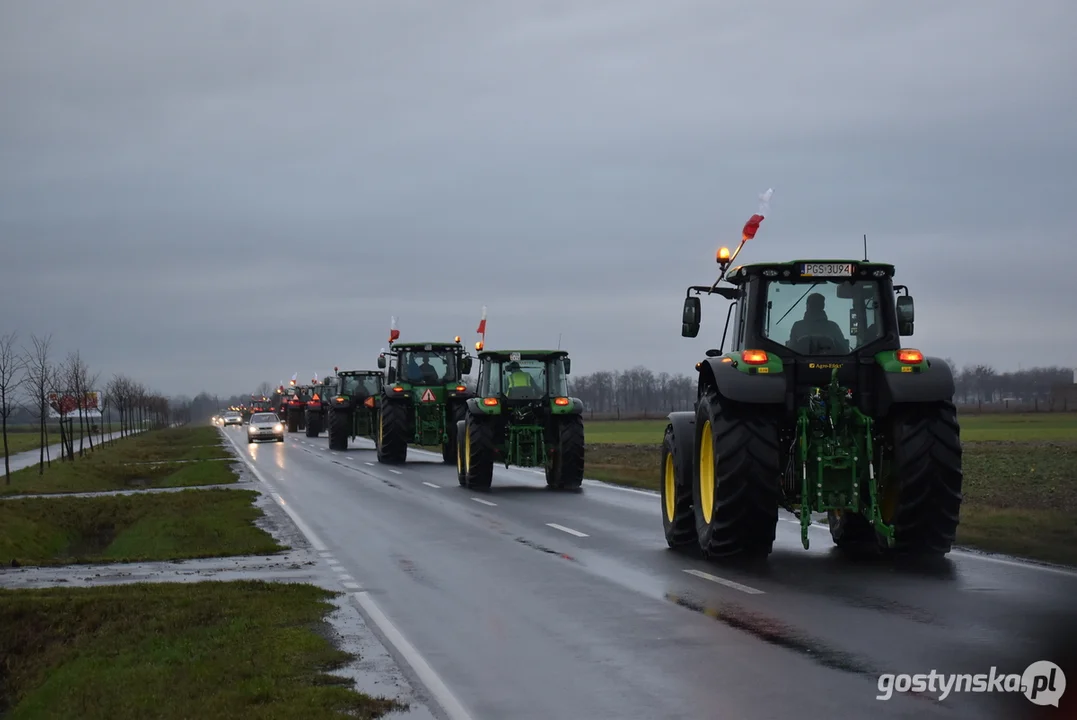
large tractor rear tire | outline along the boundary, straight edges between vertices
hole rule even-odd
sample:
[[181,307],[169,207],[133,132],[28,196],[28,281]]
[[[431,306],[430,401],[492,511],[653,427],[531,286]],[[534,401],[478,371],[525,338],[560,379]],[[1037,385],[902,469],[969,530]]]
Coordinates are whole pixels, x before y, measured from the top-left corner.
[[666,429],[663,441],[661,475],[661,502],[663,510],[663,525],[665,538],[669,547],[676,549],[698,544],[691,481],[694,466],[693,451],[693,440],[692,436],[675,438],[672,424]]
[[378,421],[378,433],[377,454],[379,462],[385,464],[402,464],[406,462],[408,447],[408,408],[402,402],[386,402],[381,405]]
[[488,490],[492,484],[494,460],[493,426],[488,422],[477,420],[472,416],[467,419],[465,427],[465,467],[467,486],[473,489],[482,490]]
[[299,421],[298,412],[295,410],[289,409],[287,413],[287,429],[289,433],[294,433],[298,432],[299,426]]
[[455,425],[456,430],[455,437],[455,441],[457,449],[456,454],[456,460],[459,484],[463,487],[467,487],[467,482],[465,462],[466,454],[465,446],[466,428],[466,420],[460,420]]
[[322,424],[323,416],[321,412],[306,411],[305,433],[307,437],[315,438],[323,431]]
[[458,452],[458,444],[457,431],[458,423],[464,419],[466,415],[466,407],[463,403],[457,402],[448,406],[447,411],[447,418],[446,431],[448,436],[446,441],[442,446],[442,455],[444,464],[452,464],[457,462]]
[[720,402],[715,390],[709,387],[697,405],[693,494],[693,511],[700,548],[706,557],[766,557],[773,549],[781,497],[779,428],[777,416],[758,406],[740,406],[727,401]]
[[941,556],[950,552],[956,539],[962,495],[963,474],[960,430],[955,406],[951,402],[906,406],[895,413],[891,427],[890,466],[880,493],[882,520],[894,526],[895,551],[902,554],[931,555]]
[[545,471],[546,481],[549,488],[557,490],[575,490],[581,488],[585,470],[585,436],[582,415],[565,416],[557,423],[558,441],[552,458],[547,461]]
[[349,437],[351,428],[351,420],[350,413],[345,411],[329,410],[328,444],[330,450],[343,451],[347,450]]

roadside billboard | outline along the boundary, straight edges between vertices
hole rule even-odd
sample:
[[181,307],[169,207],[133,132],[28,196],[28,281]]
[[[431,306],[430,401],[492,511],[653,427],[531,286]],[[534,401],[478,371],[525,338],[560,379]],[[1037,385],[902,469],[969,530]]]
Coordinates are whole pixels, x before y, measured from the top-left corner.
[[101,397],[98,391],[84,392],[81,402],[75,393],[71,392],[59,393],[49,393],[47,399],[51,418],[69,417],[74,418],[80,416],[80,405],[82,418],[102,418],[101,406]]

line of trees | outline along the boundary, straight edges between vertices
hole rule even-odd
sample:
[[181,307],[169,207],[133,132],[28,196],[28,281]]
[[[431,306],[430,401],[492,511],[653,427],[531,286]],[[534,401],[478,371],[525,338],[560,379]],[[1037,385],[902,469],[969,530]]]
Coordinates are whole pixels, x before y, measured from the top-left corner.
[[[116,375],[101,388],[101,373],[92,371],[79,351],[72,351],[61,359],[54,359],[52,335],[30,336],[29,344],[21,344],[16,332],[0,335],[0,431],[3,437],[5,482],[10,485],[9,434],[15,425],[30,424],[39,435],[39,475],[51,464],[50,435],[56,433],[61,450],[59,461],[73,461],[112,441],[112,412],[116,412],[119,438],[141,429],[164,427],[183,420],[183,408],[178,415],[168,398],[125,375]],[[103,401],[99,409],[102,417],[92,416],[82,400],[91,392],[98,392]],[[65,403],[63,398],[71,398],[73,402]],[[50,396],[56,397],[56,403],[50,402]]]
[[[597,372],[570,377],[572,395],[582,399],[591,417],[658,417],[673,411],[692,409],[696,398],[697,375],[657,373],[641,366],[626,370]],[[1075,411],[1077,407],[1072,391],[1063,394],[1059,389],[1074,386],[1073,369],[1061,367],[1038,367],[1013,371],[999,371],[990,365],[974,364],[960,368],[950,359],[945,359],[955,374],[957,403],[966,406],[1001,405],[1036,410]]]

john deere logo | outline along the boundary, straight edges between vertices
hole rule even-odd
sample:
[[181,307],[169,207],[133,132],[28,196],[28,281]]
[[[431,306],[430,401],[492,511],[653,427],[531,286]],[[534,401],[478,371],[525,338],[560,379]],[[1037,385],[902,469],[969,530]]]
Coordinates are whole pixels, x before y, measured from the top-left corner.
[[812,362],[814,363],[809,363],[809,369],[839,369],[843,367],[843,363],[816,363]]

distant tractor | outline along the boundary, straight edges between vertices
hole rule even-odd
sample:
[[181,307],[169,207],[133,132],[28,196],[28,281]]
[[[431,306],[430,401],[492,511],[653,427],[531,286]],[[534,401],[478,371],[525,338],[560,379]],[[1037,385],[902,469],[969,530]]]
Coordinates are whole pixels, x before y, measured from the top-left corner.
[[310,385],[299,385],[291,388],[291,393],[287,400],[285,422],[288,432],[296,433],[306,428],[306,412],[307,402],[312,398],[312,390]]
[[670,413],[663,444],[661,490],[665,537],[670,547],[699,545],[707,556],[768,555],[772,550],[781,507],[800,520],[803,547],[808,549],[813,513],[826,514],[835,545],[892,553],[945,555],[954,543],[962,497],[962,447],[954,402],[955,382],[947,362],[901,345],[901,338],[914,334],[914,303],[905,286],[893,285],[894,265],[866,261],[804,260],[737,266],[725,275],[732,258],[724,247],[717,256],[723,272],[714,285],[689,287],[683,309],[682,336],[696,337],[700,328],[700,294],[717,294],[731,301],[721,346],[696,365],[699,392],[694,411]]
[[464,418],[467,400],[474,396],[464,384],[464,377],[470,373],[472,360],[457,338],[451,343],[394,343],[388,353],[379,354],[378,367],[384,369],[388,366],[387,381],[378,406],[378,432],[376,442],[379,462],[393,464],[405,462],[409,445],[440,446],[444,463],[455,463],[457,453],[457,424]]
[[305,433],[307,437],[317,437],[327,428],[326,419],[327,404],[326,400],[329,390],[329,378],[319,382],[314,382],[311,386],[311,396],[307,403],[304,411]]
[[364,437],[376,442],[377,411],[384,384],[384,373],[378,370],[337,371],[326,391],[329,448],[333,450],[347,450],[349,438]]
[[581,487],[584,473],[585,439],[581,400],[569,397],[567,382],[571,362],[567,352],[558,350],[483,351],[478,354],[479,368],[476,397],[468,400],[466,416],[457,422],[457,470],[460,485],[477,489],[490,489],[495,464],[544,468],[547,485],[553,489],[577,489]]

